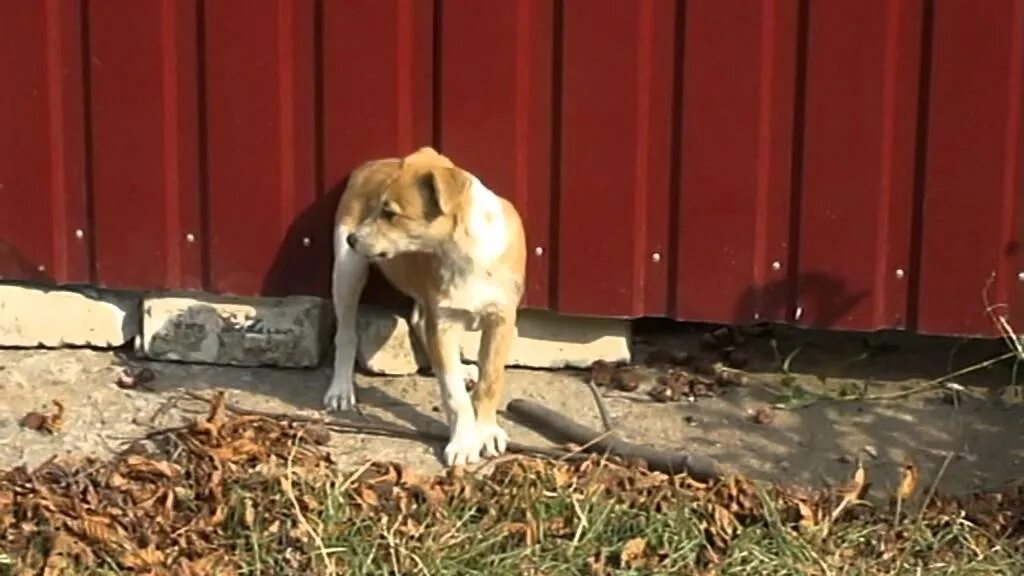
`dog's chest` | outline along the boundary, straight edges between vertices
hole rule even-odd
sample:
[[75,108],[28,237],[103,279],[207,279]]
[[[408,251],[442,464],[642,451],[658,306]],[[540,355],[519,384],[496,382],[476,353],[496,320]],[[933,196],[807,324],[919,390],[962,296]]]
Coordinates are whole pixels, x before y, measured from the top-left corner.
[[477,315],[507,307],[512,293],[512,287],[501,272],[489,271],[475,271],[467,275],[450,278],[442,289],[438,303],[439,307],[462,311]]

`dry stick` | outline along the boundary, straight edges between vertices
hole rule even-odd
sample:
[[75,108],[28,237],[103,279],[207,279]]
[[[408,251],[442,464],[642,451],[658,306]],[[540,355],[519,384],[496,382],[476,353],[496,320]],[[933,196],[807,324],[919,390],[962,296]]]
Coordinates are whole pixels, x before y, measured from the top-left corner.
[[[447,434],[428,430],[418,430],[402,426],[382,423],[368,424],[353,424],[337,421],[331,421],[305,416],[270,412],[245,408],[225,402],[225,409],[237,415],[262,417],[271,420],[320,426],[336,433],[351,433],[421,441],[447,442],[449,438]],[[535,446],[512,442],[508,442],[507,451],[518,454],[529,455],[572,461],[581,461],[587,459],[586,455],[560,449]],[[149,439],[189,429],[187,425],[149,432],[144,438]],[[192,399],[209,404],[213,401],[195,392],[186,391],[182,393]]]
[[605,430],[607,433],[614,429],[613,421],[609,413],[606,405],[599,390],[593,380],[594,379],[589,377],[584,381],[592,394]]
[[302,436],[301,432],[295,438],[288,456],[286,466],[286,475],[282,484],[283,489],[293,508],[294,514],[299,523],[308,534],[314,539],[325,568],[329,574],[336,574],[336,569],[328,554],[321,535],[310,525],[303,512],[294,493],[293,482],[294,472],[293,465],[294,457],[298,448],[298,443]]
[[926,382],[916,387],[910,389],[897,392],[870,395],[859,398],[849,398],[852,400],[890,400],[899,399],[936,389],[946,382],[953,379],[973,372],[993,365],[1016,356],[1016,352],[1010,352],[1005,354],[959,370]]
[[645,461],[651,469],[669,474],[687,473],[691,477],[699,481],[711,480],[720,476],[716,463],[708,457],[682,452],[669,452],[649,446],[636,444],[623,440],[613,433],[607,432],[603,434],[584,426],[549,408],[525,399],[515,399],[509,402],[506,411],[524,424],[546,435],[553,436],[552,440],[587,446],[587,451],[593,453],[607,453],[627,460],[639,458]]

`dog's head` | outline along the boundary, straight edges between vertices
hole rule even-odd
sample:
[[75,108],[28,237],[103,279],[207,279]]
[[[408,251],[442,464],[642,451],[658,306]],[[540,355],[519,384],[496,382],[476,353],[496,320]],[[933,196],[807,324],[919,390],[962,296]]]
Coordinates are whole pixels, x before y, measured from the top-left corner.
[[470,175],[432,148],[424,147],[401,159],[396,171],[374,195],[368,206],[366,216],[347,238],[348,244],[359,253],[371,259],[385,259],[401,254],[413,252],[435,252],[446,242],[451,240],[459,224],[460,215],[467,205],[471,184]]

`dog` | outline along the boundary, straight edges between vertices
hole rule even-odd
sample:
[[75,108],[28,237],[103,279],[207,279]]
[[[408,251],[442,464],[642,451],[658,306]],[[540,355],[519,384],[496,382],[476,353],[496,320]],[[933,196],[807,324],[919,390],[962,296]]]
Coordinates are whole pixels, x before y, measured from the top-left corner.
[[[371,264],[376,266],[393,286],[414,300],[410,326],[426,350],[434,376],[438,379],[450,437],[443,454],[447,466],[470,464],[505,451],[509,437],[496,420],[504,383],[504,372],[525,281],[526,240],[522,220],[512,203],[491,191],[480,179],[431,147],[423,147],[404,157],[371,160],[354,169],[339,201],[335,219],[332,294],[336,317],[334,372],[324,398],[325,408],[335,412],[355,408],[354,368],[357,306]],[[482,331],[478,367],[462,364],[459,337],[465,329]],[[478,380],[471,398],[465,379]]]

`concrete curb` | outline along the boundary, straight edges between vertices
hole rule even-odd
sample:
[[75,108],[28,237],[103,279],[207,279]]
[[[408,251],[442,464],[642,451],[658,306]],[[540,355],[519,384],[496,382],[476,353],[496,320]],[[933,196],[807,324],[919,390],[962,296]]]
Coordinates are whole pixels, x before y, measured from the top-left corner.
[[[315,297],[253,298],[218,296],[201,293],[156,293],[147,295],[83,288],[58,288],[7,283],[0,285],[0,346],[35,347],[85,346],[112,349],[133,342],[138,355],[154,360],[245,366],[268,366],[306,368],[332,364],[334,317],[329,301]],[[599,360],[629,362],[632,324],[629,320],[568,316],[545,311],[521,310],[517,324],[517,334],[510,351],[509,366],[552,369],[586,367]],[[386,307],[362,306],[359,315],[357,364],[370,374],[409,375],[429,367],[419,343],[411,335],[407,315]],[[479,346],[480,332],[466,332],[461,346],[464,361],[476,362]]]

